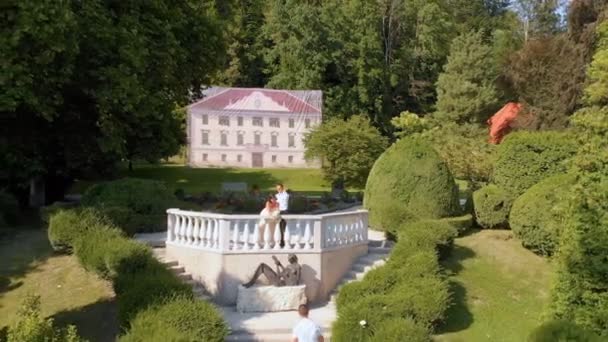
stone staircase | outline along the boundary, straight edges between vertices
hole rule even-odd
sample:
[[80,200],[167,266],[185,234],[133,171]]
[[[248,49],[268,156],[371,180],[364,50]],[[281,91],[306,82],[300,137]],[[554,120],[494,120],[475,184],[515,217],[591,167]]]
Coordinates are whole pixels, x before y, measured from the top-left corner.
[[184,267],[179,265],[177,261],[169,260],[167,259],[164,248],[153,248],[153,252],[157,259],[162,263],[182,280],[183,282],[192,286],[193,292],[196,297],[203,300],[211,300],[211,296],[206,290],[203,285],[193,279],[191,274],[187,273],[186,272]]

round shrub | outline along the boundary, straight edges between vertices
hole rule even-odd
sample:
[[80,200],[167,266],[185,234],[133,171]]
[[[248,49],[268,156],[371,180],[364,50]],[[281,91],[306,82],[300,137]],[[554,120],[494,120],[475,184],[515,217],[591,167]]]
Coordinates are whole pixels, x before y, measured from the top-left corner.
[[167,209],[176,204],[177,200],[172,192],[164,182],[144,179],[126,178],[97,184],[87,189],[82,198],[82,205],[87,206],[122,207],[128,208],[139,214],[164,214]]
[[4,190],[0,190],[0,221],[4,221],[4,225],[12,224],[16,224],[19,217],[19,205],[17,199],[10,193]]
[[431,340],[429,329],[425,326],[408,317],[409,318],[397,318],[389,319],[380,323],[376,331],[371,340],[374,342],[400,342],[404,341],[413,342],[430,342]]
[[368,178],[364,196],[364,205],[369,211],[370,225],[377,229],[388,231],[395,229],[405,220],[428,218],[438,218],[452,216],[460,212],[458,197],[458,189],[446,164],[429,144],[419,139],[405,138],[395,143],[381,155],[375,163]]
[[520,195],[526,190],[543,179],[553,175],[566,172],[566,160],[573,156],[577,149],[576,142],[569,134],[560,132],[550,131],[533,132],[521,131],[510,134],[498,147],[496,160],[492,177],[494,183],[509,192],[515,197]]
[[94,209],[90,208],[75,208],[73,209],[61,210],[52,215],[49,221],[48,236],[51,246],[57,251],[70,251],[76,240],[84,235],[90,230],[103,226],[111,225],[111,221],[105,216]]
[[161,304],[155,305],[139,313],[131,323],[131,330],[119,340],[123,342],[173,341],[202,341],[217,342],[224,341],[228,333],[228,328],[221,315],[215,307],[207,302],[179,296],[166,300]]
[[571,174],[563,174],[550,177],[543,180],[529,189],[522,195],[515,200],[509,216],[509,224],[515,236],[521,240],[523,246],[540,255],[552,255],[555,251],[558,244],[564,218],[559,208],[565,204],[566,197],[575,181],[575,176]]
[[96,273],[105,278],[109,278],[109,271],[106,265],[106,259],[112,251],[112,246],[119,244],[123,238],[122,232],[116,228],[104,225],[97,225],[88,230],[83,232],[72,240],[72,245],[74,252],[82,266],[87,270]]
[[473,197],[476,222],[483,228],[508,228],[508,219],[513,200],[512,195],[506,191],[493,184],[490,184],[474,192]]
[[572,322],[564,320],[553,320],[544,323],[532,331],[527,340],[529,342],[562,342],[560,341],[569,342],[599,342],[600,338],[593,333],[586,330]]

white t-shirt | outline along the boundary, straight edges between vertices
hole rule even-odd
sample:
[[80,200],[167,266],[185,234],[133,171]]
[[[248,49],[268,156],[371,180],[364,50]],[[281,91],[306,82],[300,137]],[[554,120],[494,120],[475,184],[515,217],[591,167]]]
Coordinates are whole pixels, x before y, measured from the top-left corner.
[[279,206],[279,210],[282,211],[288,210],[289,195],[286,191],[282,191],[284,192],[278,193],[275,196],[276,200],[277,199]]
[[307,318],[303,318],[293,329],[293,337],[298,339],[298,342],[318,342],[319,338],[321,335],[321,331],[319,326],[311,320]]

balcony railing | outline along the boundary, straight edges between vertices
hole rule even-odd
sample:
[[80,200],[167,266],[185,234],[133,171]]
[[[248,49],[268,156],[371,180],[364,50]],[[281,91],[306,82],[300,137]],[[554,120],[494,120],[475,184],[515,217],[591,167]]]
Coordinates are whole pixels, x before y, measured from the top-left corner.
[[206,250],[221,253],[273,253],[278,251],[289,252],[295,251],[302,252],[317,252],[367,243],[368,213],[364,210],[316,215],[284,215],[283,218],[286,222],[286,229],[284,235],[284,243],[282,247],[279,224],[267,220],[261,224],[259,215],[232,215],[168,209],[168,221],[167,244]]

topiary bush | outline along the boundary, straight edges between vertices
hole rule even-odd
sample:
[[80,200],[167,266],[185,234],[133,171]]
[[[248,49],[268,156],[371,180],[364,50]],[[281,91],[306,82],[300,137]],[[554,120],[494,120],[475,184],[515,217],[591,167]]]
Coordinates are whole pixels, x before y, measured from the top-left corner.
[[586,330],[572,322],[564,320],[553,320],[544,323],[532,331],[527,340],[529,342],[597,342],[601,341],[599,337],[592,332]]
[[4,190],[0,190],[0,221],[4,222],[4,225],[13,225],[17,223],[19,216],[19,204],[16,198],[10,193]]
[[369,211],[370,225],[377,229],[388,231],[393,230],[405,220],[411,220],[452,216],[460,213],[458,197],[458,189],[446,164],[429,144],[419,139],[407,138],[398,141],[381,155],[375,163],[368,178],[364,196],[364,205]]
[[409,318],[394,318],[383,321],[378,325],[376,332],[370,340],[374,342],[400,342],[404,341],[413,342],[428,342],[432,341],[429,330],[425,325],[418,323],[414,320],[408,317]]
[[[440,260],[447,256],[452,246],[453,240],[458,234],[457,229],[446,221],[440,220],[423,220],[419,221],[405,223],[399,227],[399,236],[407,241],[394,249],[396,249],[395,257],[399,259],[401,254],[407,255],[412,252],[424,250],[434,250],[438,253]],[[409,248],[409,253],[405,251],[402,254],[401,250]]]
[[125,342],[172,341],[200,341],[219,342],[224,341],[228,333],[228,328],[221,315],[213,306],[206,302],[178,296],[170,298],[139,313],[131,323],[131,330],[118,341]]
[[520,131],[508,135],[504,141],[498,147],[496,160],[492,176],[493,183],[509,192],[515,197],[521,195],[529,188],[543,179],[561,173],[565,173],[567,168],[566,161],[574,155],[577,149],[576,142],[568,133],[549,131],[532,132]]
[[473,197],[475,217],[477,224],[483,228],[508,228],[508,219],[513,200],[512,194],[493,184],[490,184],[474,192]]
[[43,224],[48,227],[50,220],[52,216],[60,211],[74,208],[78,207],[78,203],[72,202],[54,202],[53,204],[40,208],[40,217]]
[[73,209],[61,210],[52,215],[49,221],[48,235],[49,241],[54,250],[65,252],[70,251],[77,239],[85,236],[88,231],[96,229],[103,226],[107,226],[112,224],[111,220],[106,217],[93,208],[75,208]]
[[[462,233],[466,231],[473,226],[473,215],[471,214],[468,214],[461,216],[444,218],[439,220],[440,221],[447,223],[453,227],[459,232],[457,233]],[[472,196],[471,198],[471,203],[472,201]]]
[[509,224],[515,236],[521,240],[523,246],[538,254],[549,256],[555,252],[559,243],[559,238],[564,222],[564,209],[571,186],[574,185],[576,177],[572,174],[562,174],[547,178],[532,187],[514,201],[509,217]]

